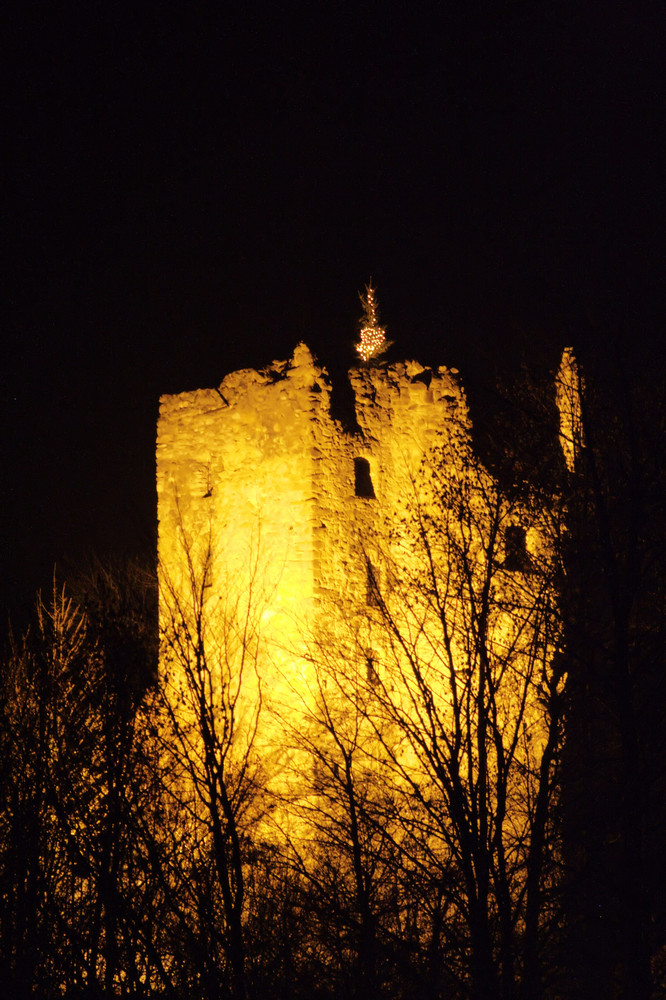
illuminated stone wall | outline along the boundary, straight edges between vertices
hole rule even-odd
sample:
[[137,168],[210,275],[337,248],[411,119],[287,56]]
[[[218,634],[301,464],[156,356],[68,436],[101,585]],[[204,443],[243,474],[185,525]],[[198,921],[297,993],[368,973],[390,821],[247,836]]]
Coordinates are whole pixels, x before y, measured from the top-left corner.
[[[417,540],[410,537],[417,505],[429,495],[424,478],[434,449],[438,455],[439,475],[472,478],[479,495],[491,500],[496,485],[473,456],[467,403],[455,369],[427,369],[415,362],[362,366],[349,373],[355,398],[358,433],[348,433],[330,414],[330,386],[326,372],[317,364],[306,346],[300,343],[289,362],[275,362],[263,371],[243,370],[228,375],[218,388],[162,397],[156,446],[162,619],[172,596],[181,594],[186,605],[191,581],[207,561],[210,574],[203,587],[203,614],[228,658],[241,657],[243,642],[251,652],[252,670],[246,670],[236,711],[250,718],[261,686],[262,708],[257,747],[282,782],[289,763],[296,772],[303,769],[287,735],[291,726],[296,733],[317,697],[316,645],[370,651],[381,660],[382,631],[373,625],[374,613],[368,593],[368,564],[389,603],[394,564],[416,579],[420,571]],[[524,524],[527,551],[542,556],[544,551],[538,513],[514,510],[506,520]],[[502,612],[495,627],[498,644],[514,642],[519,620]],[[508,607],[513,589],[525,586],[508,572],[503,575]],[[446,551],[437,555],[446,565]],[[529,628],[523,641],[530,646]]]
[[[382,540],[375,537],[384,512],[398,510],[434,437],[448,431],[454,415],[458,426],[468,424],[466,403],[455,373],[442,368],[434,373],[414,362],[352,371],[360,434],[349,434],[329,415],[330,387],[326,372],[315,363],[306,345],[299,345],[289,362],[277,362],[262,372],[248,370],[230,373],[218,388],[162,397],[157,442],[159,541],[159,565],[182,588],[185,549],[198,564],[209,541],[213,556],[212,591],[219,603],[223,594],[250,594],[256,606],[263,606],[264,639],[280,649],[298,648],[303,629],[323,600],[361,594],[366,586],[365,554],[371,556]],[[354,459],[367,460],[375,498],[356,496]]]

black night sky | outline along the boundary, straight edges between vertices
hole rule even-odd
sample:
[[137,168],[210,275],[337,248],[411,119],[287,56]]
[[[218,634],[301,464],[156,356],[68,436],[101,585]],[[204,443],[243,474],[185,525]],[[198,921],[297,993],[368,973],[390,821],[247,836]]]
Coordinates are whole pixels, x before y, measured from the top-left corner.
[[0,600],[16,613],[48,581],[54,561],[66,571],[87,554],[150,552],[155,536],[154,441],[159,394],[218,384],[228,371],[287,357],[302,338],[335,375],[353,363],[359,291],[372,274],[395,353],[459,367],[472,394],[491,384],[497,371],[528,363],[553,367],[565,342],[583,353],[627,352],[639,366],[663,367],[664,265],[664,12],[662,3],[532,2],[172,4],[80,2],[48,4],[25,0],[10,5],[3,31],[3,363],[0,369],[2,448]]

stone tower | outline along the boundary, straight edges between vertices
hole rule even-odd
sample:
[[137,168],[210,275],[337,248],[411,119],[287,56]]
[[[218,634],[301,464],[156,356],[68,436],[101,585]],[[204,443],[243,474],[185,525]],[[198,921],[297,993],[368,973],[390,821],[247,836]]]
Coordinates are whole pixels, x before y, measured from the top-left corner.
[[443,368],[433,371],[415,362],[359,368],[349,373],[356,401],[357,433],[347,433],[330,414],[330,386],[327,375],[301,343],[289,361],[274,363],[263,371],[243,370],[228,375],[219,387],[161,398],[157,446],[157,472],[160,566],[175,585],[182,586],[185,555],[199,565],[209,544],[212,557],[207,588],[215,604],[250,593],[262,620],[262,641],[279,658],[297,651],[305,633],[327,602],[366,599],[369,571],[380,575],[381,524],[386,512],[399,511],[429,447],[438,438],[469,429],[467,405],[455,371]]
[[[177,648],[183,634],[199,636],[214,652],[213,697],[225,699],[245,743],[259,749],[262,763],[282,784],[282,801],[294,799],[283,783],[287,769],[302,779],[305,766],[284,736],[315,718],[315,706],[331,689],[319,669],[322,662],[344,698],[348,682],[340,683],[341,672],[357,671],[365,683],[384,674],[386,701],[396,706],[411,682],[387,619],[408,637],[410,657],[424,667],[435,695],[441,691],[444,714],[451,670],[471,679],[479,653],[469,646],[475,611],[466,604],[475,587],[493,597],[486,618],[485,656],[496,662],[506,690],[496,718],[530,735],[529,755],[539,746],[540,708],[538,685],[506,684],[507,663],[514,678],[532,676],[537,648],[542,670],[549,670],[554,632],[540,634],[553,601],[548,580],[547,512],[504,498],[494,480],[473,455],[467,402],[455,369],[428,369],[415,362],[364,365],[350,372],[358,428],[349,432],[331,414],[329,376],[301,343],[290,360],[228,375],[218,388],[166,396],[161,399],[157,446],[160,587],[163,634],[162,670],[183,703]],[[447,592],[435,595],[442,579]],[[574,452],[564,450],[570,468]]]

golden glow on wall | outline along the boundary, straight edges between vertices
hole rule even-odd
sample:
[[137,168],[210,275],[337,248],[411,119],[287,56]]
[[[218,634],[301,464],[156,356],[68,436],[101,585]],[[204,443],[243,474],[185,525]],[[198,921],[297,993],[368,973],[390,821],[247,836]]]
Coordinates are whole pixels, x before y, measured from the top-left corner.
[[[250,745],[261,765],[274,808],[270,815],[280,829],[297,826],[298,802],[316,790],[312,748],[321,756],[322,720],[335,718],[341,733],[353,729],[356,751],[377,763],[383,753],[400,781],[412,782],[423,765],[417,740],[395,737],[402,750],[389,752],[389,734],[422,709],[424,689],[430,692],[445,730],[465,701],[474,706],[501,689],[501,699],[487,707],[524,756],[522,769],[537,762],[542,733],[543,678],[548,674],[555,634],[543,625],[553,603],[548,571],[547,512],[507,503],[473,453],[467,403],[456,371],[441,367],[432,371],[413,361],[379,367],[363,366],[350,372],[359,432],[350,435],[331,416],[329,378],[302,343],[288,362],[276,362],[264,370],[232,372],[218,388],[162,397],[157,445],[162,634],[178,630],[183,608],[197,602],[206,640],[219,667],[213,689],[227,711],[234,710],[244,752]],[[359,355],[367,361],[385,344],[372,286],[367,286]],[[163,669],[182,704],[187,679],[164,651]],[[477,602],[492,599],[479,620]],[[525,543],[525,552],[515,555],[516,538]],[[470,715],[462,728],[479,725]]]

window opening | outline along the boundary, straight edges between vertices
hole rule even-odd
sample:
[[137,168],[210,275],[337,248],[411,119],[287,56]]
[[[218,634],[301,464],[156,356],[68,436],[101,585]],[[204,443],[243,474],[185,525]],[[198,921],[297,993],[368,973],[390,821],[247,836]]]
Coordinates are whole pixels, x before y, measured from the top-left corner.
[[370,471],[370,465],[368,460],[364,458],[359,457],[354,459],[355,487],[355,495],[359,497],[370,498],[375,499],[375,494]]
[[504,567],[506,570],[524,572],[530,568],[530,562],[526,542],[526,532],[523,527],[516,525],[507,526],[505,537],[505,554]]
[[366,560],[366,605],[373,607],[381,607],[380,581],[379,570],[368,560]]
[[365,650],[366,662],[366,678],[369,685],[376,686],[379,680],[379,676],[377,670],[377,663],[374,650],[370,648]]

